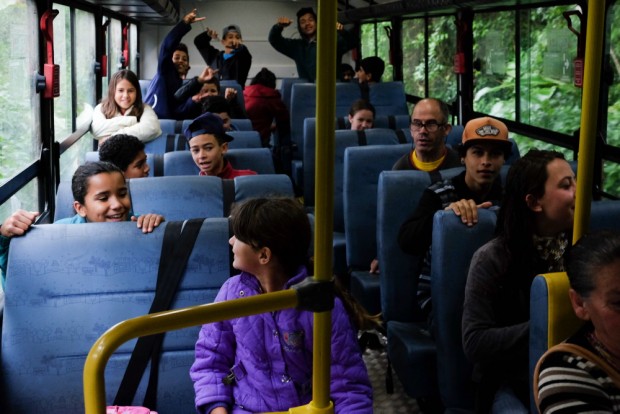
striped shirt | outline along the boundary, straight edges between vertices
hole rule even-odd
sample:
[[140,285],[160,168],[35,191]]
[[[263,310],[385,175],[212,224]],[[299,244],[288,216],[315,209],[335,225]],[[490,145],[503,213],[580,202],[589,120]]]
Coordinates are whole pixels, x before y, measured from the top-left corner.
[[[593,362],[581,356],[562,351],[550,353],[541,364],[538,387],[540,412],[544,414],[593,413],[620,413],[620,390],[607,373]],[[588,342],[584,335],[591,326],[587,324],[585,328],[579,331],[569,342],[577,343],[592,352],[597,353]],[[583,338],[574,338],[581,335]]]

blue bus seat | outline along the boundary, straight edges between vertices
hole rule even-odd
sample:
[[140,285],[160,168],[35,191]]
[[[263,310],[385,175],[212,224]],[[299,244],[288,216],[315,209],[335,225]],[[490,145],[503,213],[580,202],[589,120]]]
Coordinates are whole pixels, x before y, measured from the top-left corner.
[[[532,283],[530,295],[529,356],[530,383],[532,384],[535,365],[546,350],[571,336],[583,323],[574,313],[568,293],[570,286],[568,278],[565,272],[536,275]],[[532,412],[537,412],[535,401],[532,394],[530,404]]]
[[346,261],[351,277],[350,289],[352,294],[371,315],[381,312],[379,281],[379,277],[369,273],[370,263],[377,255],[377,245],[376,241],[377,229],[377,192],[379,175],[382,171],[391,170],[392,166],[403,154],[409,152],[410,144],[353,147],[345,148],[344,163],[343,192],[343,207],[346,249]]
[[191,176],[169,176],[133,179],[128,180],[128,186],[130,193],[133,210],[135,214],[141,214],[154,213],[163,215],[167,221],[174,221],[202,217],[223,217],[224,203],[222,184],[222,179],[212,176],[204,176],[195,175]]
[[253,175],[234,177],[235,195],[235,201],[239,201],[256,197],[294,197],[294,192],[292,183],[290,177],[284,174],[264,174],[260,175]]
[[232,88],[237,91],[236,98],[237,103],[245,112],[245,104],[243,92],[243,87],[246,85],[241,85],[235,80],[220,80],[220,90],[223,97],[226,88]]
[[[361,145],[394,145],[399,143],[394,131],[387,129],[370,129],[365,131],[339,130],[335,131],[335,154],[334,177],[334,210],[333,214],[334,248],[334,271],[338,274],[347,274],[346,257],[343,197],[344,155],[346,148]],[[304,142],[304,181],[303,192],[305,206],[314,206],[315,150],[315,137],[310,137],[308,141]]]
[[[419,259],[402,251],[396,239],[401,225],[417,206],[422,193],[431,183],[430,174],[419,171],[385,171],[380,174],[377,195],[377,248],[381,274],[379,278],[382,315],[387,327],[388,353],[395,371],[402,383],[407,394],[414,398],[434,396],[438,395],[436,371],[436,354],[435,345],[415,301],[418,280],[413,276],[418,274]],[[462,168],[441,171],[442,177],[449,178],[459,173]]]
[[[538,360],[548,348],[568,338],[581,325],[581,321],[575,316],[567,294],[569,286],[567,275],[563,272],[536,276],[532,284],[530,302],[530,323],[529,346],[530,359],[529,364],[531,380],[533,378],[534,368]],[[620,231],[620,200],[606,200],[591,202],[590,231],[605,230],[603,229]],[[531,409],[536,413],[535,400],[531,397]]]
[[[4,392],[1,412],[23,413],[42,412],[53,414],[83,412],[83,365],[91,346],[102,333],[120,321],[148,313],[154,294],[165,224],[146,236],[131,223],[53,224],[34,226],[25,236],[12,239],[8,265],[3,327],[1,360]],[[222,284],[230,276],[229,227],[227,218],[206,219],[203,224],[172,307],[177,308],[212,302]],[[194,348],[200,326],[166,333],[159,370],[158,411],[162,413],[194,412],[194,390],[188,371],[194,360]],[[123,344],[112,356],[105,369],[106,399],[111,405],[136,340]],[[142,401],[146,381],[141,382],[135,401]]]
[[160,126],[162,133],[154,139],[145,143],[145,153],[162,154],[166,152],[182,149],[186,148],[186,141],[182,133],[182,121],[171,119],[160,119]]
[[217,177],[209,176],[174,176],[134,179],[128,181],[133,209],[137,214],[154,213],[163,215],[167,221],[174,220],[183,220],[198,217],[223,217],[228,216],[232,203],[254,197],[293,197],[294,195],[290,178],[282,174],[265,174],[263,175],[243,176],[228,180],[223,180]]
[[282,100],[289,111],[290,111],[291,107],[292,85],[298,83],[308,83],[308,80],[303,78],[281,78],[280,91]]
[[254,131],[251,120],[247,118],[231,118],[231,124],[234,130],[237,131]]
[[74,216],[76,213],[73,207],[73,202],[74,200],[70,181],[61,181],[59,184],[56,192],[55,203],[54,222],[60,219]]
[[465,226],[453,212],[441,210],[434,214],[432,239],[431,290],[434,320],[432,333],[436,344],[437,360],[437,375],[440,394],[444,406],[447,412],[474,412],[474,386],[471,379],[472,365],[463,354],[461,320],[463,309],[465,286],[472,256],[478,248],[493,238],[497,216],[497,209],[480,209],[478,213],[478,223],[471,227]]
[[[271,153],[268,148],[247,148],[243,149],[231,149],[224,155],[232,164],[235,169],[249,169],[261,174],[275,174],[275,169]],[[199,170],[193,160],[190,151],[177,151],[164,154],[164,176],[183,175],[199,175]]]
[[146,94],[151,81],[150,79],[140,79],[139,82],[142,98],[143,102],[146,97]]
[[404,84],[401,82],[380,82],[370,85],[369,90],[369,100],[375,108],[377,115],[408,115],[409,113],[407,106]]
[[262,148],[261,140],[258,131],[250,130],[239,130],[235,131],[230,131],[226,133],[235,139],[229,143],[228,144],[229,149],[256,148]]

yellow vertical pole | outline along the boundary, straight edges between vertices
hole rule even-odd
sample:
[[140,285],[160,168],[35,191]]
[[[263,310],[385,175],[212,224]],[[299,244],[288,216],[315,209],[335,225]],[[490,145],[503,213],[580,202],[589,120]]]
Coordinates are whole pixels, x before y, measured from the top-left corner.
[[[330,280],[332,276],[333,201],[334,181],[333,183],[335,154],[334,140],[336,58],[336,44],[337,2],[333,0],[318,0],[317,59],[316,133],[315,209],[316,218],[315,231],[315,277],[320,280]],[[313,398],[312,405],[319,409],[330,407],[329,393],[330,375],[331,312],[315,313],[314,319]]]
[[604,22],[605,0],[589,0],[587,14],[586,48],[585,52],[581,123],[580,127],[578,167],[577,194],[575,212],[573,239],[574,244],[587,230],[590,216],[594,159],[597,127],[601,64],[602,60],[603,40],[605,27]]

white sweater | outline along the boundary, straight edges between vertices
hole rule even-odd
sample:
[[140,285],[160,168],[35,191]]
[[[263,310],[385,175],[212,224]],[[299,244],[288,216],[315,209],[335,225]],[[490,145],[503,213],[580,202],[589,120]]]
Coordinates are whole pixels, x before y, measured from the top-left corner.
[[152,140],[161,135],[160,121],[150,105],[145,104],[143,113],[138,123],[136,116],[131,115],[133,107],[128,109],[123,116],[120,112],[117,112],[113,118],[107,119],[102,112],[100,103],[94,109],[93,117],[91,125],[91,131],[93,136],[97,140],[119,134],[124,134],[136,136],[141,142],[147,142]]

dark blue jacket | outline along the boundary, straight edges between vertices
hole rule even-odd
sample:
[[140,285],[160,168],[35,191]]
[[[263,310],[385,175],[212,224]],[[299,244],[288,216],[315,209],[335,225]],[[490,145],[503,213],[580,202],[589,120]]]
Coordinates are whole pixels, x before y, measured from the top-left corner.
[[162,43],[158,58],[158,69],[148,88],[144,102],[152,106],[159,119],[175,119],[179,120],[192,118],[196,104],[189,98],[182,101],[177,101],[174,96],[175,92],[182,86],[183,80],[178,74],[177,70],[172,61],[172,57],[183,36],[191,30],[191,25],[181,20],[168,34]]

